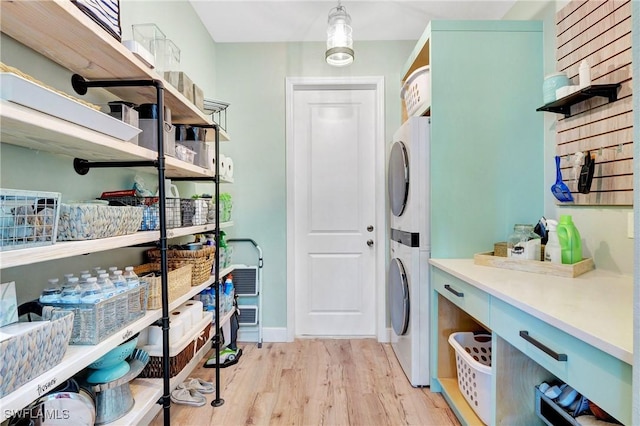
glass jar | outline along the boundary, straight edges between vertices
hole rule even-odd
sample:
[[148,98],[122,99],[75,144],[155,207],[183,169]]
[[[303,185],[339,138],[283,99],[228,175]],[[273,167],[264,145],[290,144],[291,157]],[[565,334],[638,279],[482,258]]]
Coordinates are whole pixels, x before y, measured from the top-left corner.
[[507,256],[513,258],[529,260],[540,260],[541,242],[540,236],[535,233],[533,225],[525,224],[516,224],[514,227],[514,231],[509,237],[507,241]]

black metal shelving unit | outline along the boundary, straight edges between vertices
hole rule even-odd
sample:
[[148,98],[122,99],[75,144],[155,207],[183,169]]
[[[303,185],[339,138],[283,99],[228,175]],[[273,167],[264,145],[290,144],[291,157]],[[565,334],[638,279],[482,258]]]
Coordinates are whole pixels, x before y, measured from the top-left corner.
[[617,100],[617,92],[621,86],[620,82],[615,84],[607,84],[593,85],[580,89],[573,93],[555,101],[544,105],[536,109],[536,111],[544,111],[562,114],[567,118],[571,116],[570,107],[576,104],[594,97],[603,97],[607,98],[609,102],[613,102]]
[[[154,87],[156,91],[156,102],[158,106],[157,135],[157,160],[149,161],[113,161],[101,162],[89,161],[79,158],[74,158],[74,170],[81,175],[85,175],[93,168],[142,167],[151,167],[156,168],[158,173],[159,203],[159,222],[160,238],[158,243],[161,255],[162,316],[159,324],[162,328],[163,340],[163,394],[158,402],[163,408],[163,422],[165,426],[170,426],[170,383],[169,322],[168,279],[166,210],[164,136],[164,85],[162,81],[154,79],[129,80],[125,79],[105,80],[88,80],[75,73],[72,77],[72,85],[75,91],[81,95],[86,94],[88,88],[139,87]],[[220,391],[219,351],[221,342],[220,329],[219,283],[220,278],[219,262],[221,257],[217,248],[215,254],[215,281],[216,309],[215,332],[213,338],[213,342],[216,353],[216,395],[211,405],[215,407],[223,405],[225,400],[221,398]],[[214,178],[183,177],[171,178],[175,181],[213,181],[215,185],[215,201],[216,205],[215,222],[215,234],[216,244],[220,241],[219,176],[219,162],[216,162]],[[218,124],[198,126],[213,129],[215,133],[215,158],[219,158],[220,129]]]

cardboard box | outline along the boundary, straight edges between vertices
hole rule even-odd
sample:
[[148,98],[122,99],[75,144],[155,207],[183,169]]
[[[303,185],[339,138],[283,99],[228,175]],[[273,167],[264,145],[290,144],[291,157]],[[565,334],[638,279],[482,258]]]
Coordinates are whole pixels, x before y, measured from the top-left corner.
[[10,282],[0,284],[0,327],[17,322],[18,322],[17,297],[16,298],[15,282]]
[[204,112],[204,95],[203,91],[200,87],[195,84],[193,86],[194,99],[194,103],[197,108]]
[[184,72],[180,71],[170,71],[164,73],[165,80],[174,87],[187,98],[190,102],[194,103],[194,97],[193,82]]

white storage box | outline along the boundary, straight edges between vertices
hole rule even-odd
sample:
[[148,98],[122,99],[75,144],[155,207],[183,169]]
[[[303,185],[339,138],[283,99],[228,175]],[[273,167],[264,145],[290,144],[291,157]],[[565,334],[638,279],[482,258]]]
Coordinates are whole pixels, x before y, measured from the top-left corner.
[[448,341],[455,351],[456,355],[457,378],[460,391],[479,418],[486,424],[490,424],[491,390],[491,334],[475,334],[471,332],[457,332],[450,335]]
[[410,74],[403,86],[401,92],[401,96],[404,100],[406,109],[409,117],[417,115],[425,110],[431,104],[431,89],[430,66],[427,65],[417,69]]

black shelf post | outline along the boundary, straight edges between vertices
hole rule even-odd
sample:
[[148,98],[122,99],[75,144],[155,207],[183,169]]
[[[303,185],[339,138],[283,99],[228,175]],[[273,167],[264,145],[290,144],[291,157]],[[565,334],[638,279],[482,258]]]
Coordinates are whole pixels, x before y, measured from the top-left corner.
[[165,426],[170,426],[170,384],[169,318],[168,285],[167,241],[166,226],[165,173],[164,138],[164,85],[162,81],[154,79],[138,80],[87,80],[75,73],[72,77],[72,85],[77,94],[84,95],[89,87],[130,87],[153,86],[156,90],[156,98],[158,109],[157,132],[158,151],[157,161],[137,161],[91,162],[76,158],[74,162],[74,169],[81,175],[87,174],[91,168],[123,167],[142,166],[156,167],[158,171],[159,201],[159,217],[161,265],[161,282],[162,316],[161,320],[163,333],[163,395],[158,402],[163,408],[163,422]]

